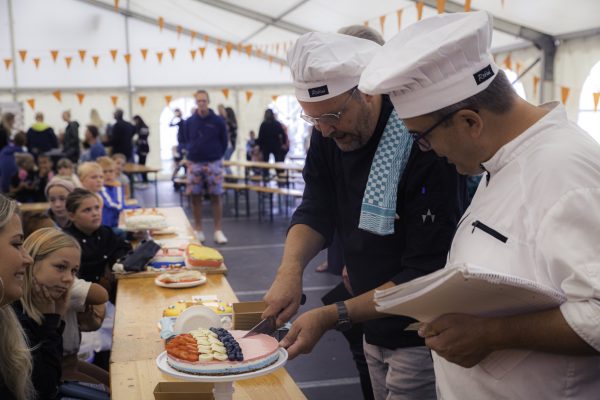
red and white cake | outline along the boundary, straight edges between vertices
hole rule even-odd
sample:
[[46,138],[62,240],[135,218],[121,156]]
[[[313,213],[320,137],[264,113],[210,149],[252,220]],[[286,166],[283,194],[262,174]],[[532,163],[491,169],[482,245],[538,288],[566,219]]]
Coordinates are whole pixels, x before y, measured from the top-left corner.
[[167,362],[173,368],[182,372],[198,375],[234,375],[262,369],[276,362],[279,357],[279,345],[277,340],[270,336],[261,334],[243,338],[247,331],[232,330],[228,331],[222,328],[211,328],[194,330],[189,333],[178,335],[166,344],[167,356]]

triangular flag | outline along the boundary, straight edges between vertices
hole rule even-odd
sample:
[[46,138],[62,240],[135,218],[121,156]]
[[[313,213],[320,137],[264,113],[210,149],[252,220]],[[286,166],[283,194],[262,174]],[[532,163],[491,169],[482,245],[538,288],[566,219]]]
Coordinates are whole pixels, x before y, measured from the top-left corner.
[[248,56],[249,57],[250,57],[252,52],[252,47],[254,46],[250,45],[246,45],[248,46],[245,46],[245,51]]
[[61,91],[57,90],[53,92],[52,91],[52,95],[58,100],[56,101],[62,102],[62,98]]
[[116,106],[118,101],[118,96],[113,96],[115,95],[111,96],[110,96],[112,104],[114,105],[112,106]]
[[86,54],[86,50],[78,50],[78,51],[80,58],[81,62],[84,62]]
[[140,51],[142,55],[144,61],[146,60],[147,56],[148,49],[147,48],[143,48],[141,49],[140,50]]
[[18,51],[21,61],[24,62],[25,62],[25,61],[27,54],[27,50],[20,50]]
[[156,54],[159,65],[160,64],[162,63],[163,53],[164,52],[157,52]]
[[369,21],[367,20],[366,19],[363,23],[363,24],[365,27],[369,27]]
[[209,39],[208,35],[204,35],[203,38],[205,42],[205,46],[208,45],[208,41]]
[[51,56],[54,62],[56,63],[59,51],[57,50],[51,50],[50,53],[51,51]]
[[40,58],[33,58],[33,61],[35,65],[36,69],[39,69],[40,62]]
[[517,75],[520,75],[520,71],[522,66],[520,62],[517,62],[515,63],[516,67],[516,71]]
[[273,102],[277,102],[276,101],[279,96],[277,95],[272,95],[271,97]]
[[176,48],[170,48],[168,49],[173,60],[174,60],[176,52]]
[[12,63],[12,59],[8,58],[6,59],[4,59],[4,63],[7,71],[8,71]]
[[253,91],[246,91],[245,93],[247,102],[249,102],[253,95]]
[[536,96],[538,93],[538,86],[541,78],[538,76],[533,76],[533,91]]
[[218,56],[219,60],[221,59],[223,51],[223,48],[219,47],[216,48],[216,49]]
[[139,102],[142,107],[145,106],[146,100],[146,96],[139,96],[138,99]]
[[124,58],[127,65],[129,65],[131,60],[131,56],[128,52],[127,54],[124,54]]
[[446,0],[437,0],[437,10],[438,14],[441,14],[445,12],[445,10]]
[[92,59],[95,67],[99,66],[98,65],[99,60],[99,56],[98,55],[94,55],[93,57],[92,55]]
[[193,43],[194,40],[197,35],[197,32],[196,32],[192,30],[190,30],[191,43]]
[[225,98],[228,99],[229,95],[229,89],[225,88],[221,90],[223,91],[222,92]]
[[570,88],[565,86],[561,86],[561,100],[563,105],[565,105],[569,96],[570,90]]
[[226,47],[227,56],[230,57],[232,49],[233,49],[233,44],[230,42],[228,42],[227,41],[225,49]]
[[27,99],[26,101],[30,107],[34,110],[35,110],[35,99],[31,98],[32,99]]
[[71,68],[70,67],[72,61],[72,57],[68,56],[63,57],[65,58],[65,63],[66,61],[67,68]]
[[380,26],[382,35],[384,34],[384,28],[386,17],[386,15],[383,15],[379,17]]
[[417,20],[419,21],[421,20],[423,15],[424,1],[420,1],[416,3],[417,15]]
[[505,59],[503,64],[507,69],[512,70],[512,62],[511,53],[509,53]]
[[199,47],[199,51],[201,55],[202,58],[204,58],[206,47]]
[[119,0],[114,0],[114,9],[117,13],[119,9]]
[[594,94],[593,92],[594,106],[594,111],[596,112],[598,109],[598,105],[600,98],[600,92],[595,92]]
[[177,25],[176,29],[177,33],[177,35],[178,39],[179,39],[183,30],[183,27],[181,25]]
[[166,102],[166,103],[168,107],[172,99],[172,96],[170,95],[165,95],[164,98]]
[[165,22],[163,17],[159,17],[158,20],[158,21],[159,26],[161,33],[164,27]]
[[195,50],[190,50],[191,57],[194,62],[196,55],[197,51]]
[[115,49],[111,49],[110,52],[112,58],[114,62],[116,62],[117,50]]
[[76,96],[78,100],[78,103],[81,105],[83,102],[85,97],[85,93],[79,92],[78,93],[77,91]]
[[471,0],[465,0],[464,10],[465,12],[469,12],[471,9]]
[[268,56],[269,66],[271,66],[273,60],[273,56],[270,55]]

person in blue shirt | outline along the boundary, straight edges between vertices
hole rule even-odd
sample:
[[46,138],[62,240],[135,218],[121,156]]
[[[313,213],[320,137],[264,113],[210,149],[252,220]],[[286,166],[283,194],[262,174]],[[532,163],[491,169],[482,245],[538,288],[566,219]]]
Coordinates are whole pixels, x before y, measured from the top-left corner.
[[94,161],[99,157],[106,156],[106,151],[104,146],[98,138],[99,136],[99,132],[97,127],[93,125],[87,125],[85,133],[85,144],[90,148],[83,153],[81,157],[80,162]]

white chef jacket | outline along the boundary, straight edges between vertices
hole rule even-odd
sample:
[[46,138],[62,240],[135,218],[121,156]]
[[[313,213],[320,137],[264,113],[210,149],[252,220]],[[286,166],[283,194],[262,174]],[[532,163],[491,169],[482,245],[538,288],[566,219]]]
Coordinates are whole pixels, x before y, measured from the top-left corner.
[[[600,351],[600,147],[589,135],[567,119],[565,109],[556,102],[541,106],[552,110],[523,133],[505,145],[482,166],[489,172],[489,179],[484,175],[471,204],[459,225],[449,253],[449,264],[467,262],[492,270],[521,277],[547,285],[565,293],[567,301],[559,308],[570,327],[591,346]],[[470,370],[451,363],[433,353],[439,398],[444,400],[519,399],[600,399],[600,356],[569,356],[522,350],[496,351]]]

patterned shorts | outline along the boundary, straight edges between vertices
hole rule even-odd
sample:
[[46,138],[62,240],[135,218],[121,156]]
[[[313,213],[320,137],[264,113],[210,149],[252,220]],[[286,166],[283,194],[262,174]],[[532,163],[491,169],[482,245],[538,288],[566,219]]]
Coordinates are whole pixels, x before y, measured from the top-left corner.
[[223,195],[223,186],[224,170],[222,160],[218,160],[213,162],[191,163],[189,164],[187,180],[188,183],[187,194],[201,195],[207,192],[211,195]]

